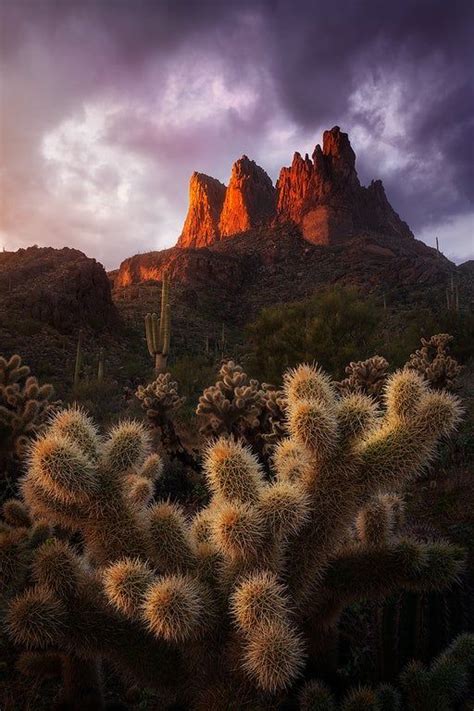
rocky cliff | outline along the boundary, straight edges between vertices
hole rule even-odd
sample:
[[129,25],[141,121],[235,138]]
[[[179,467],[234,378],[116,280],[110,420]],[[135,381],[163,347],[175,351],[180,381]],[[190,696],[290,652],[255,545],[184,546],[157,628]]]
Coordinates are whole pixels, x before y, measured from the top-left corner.
[[296,224],[307,241],[323,245],[339,243],[367,230],[404,239],[413,237],[408,225],[401,220],[388,201],[381,181],[374,181],[366,188],[360,184],[355,165],[356,157],[347,135],[336,126],[323,134],[323,146],[317,145],[311,157],[295,153],[291,166],[282,168],[275,188],[265,171],[245,155],[234,164],[228,188],[212,178],[194,173],[191,179],[189,211],[177,246],[182,247],[203,247],[251,229],[289,222]]
[[226,186],[214,178],[198,172],[194,172],[190,179],[189,192],[189,207],[181,235],[178,241],[178,246],[185,247],[203,247],[216,241],[220,237],[219,222],[226,194]]
[[219,223],[219,229],[221,237],[228,237],[262,225],[268,225],[275,216],[275,190],[271,180],[261,167],[244,155],[234,163],[229,184],[226,191],[224,203]]
[[31,319],[51,326],[61,333],[76,332],[78,328],[85,325],[101,329],[113,323],[117,316],[112,300],[110,284],[103,266],[94,259],[89,258],[78,250],[66,248],[60,249],[32,247],[14,252],[0,253],[0,312],[5,315],[5,325],[16,320]]
[[361,186],[355,167],[356,158],[347,135],[336,126],[323,134],[323,147],[317,145],[310,160],[308,155],[303,159],[299,153],[295,154],[291,167],[282,169],[277,183],[277,218],[279,222],[293,221],[300,227],[303,237],[314,244],[329,244],[344,241],[363,231],[367,230],[408,239],[413,237],[408,225],[402,221],[387,200],[381,181],[375,181],[367,188]]
[[110,283],[103,266],[78,250],[66,248],[60,249],[32,247],[14,252],[0,252],[0,353],[9,356],[18,351],[35,373],[54,383],[61,398],[72,385],[76,349],[79,329],[84,331],[83,349],[84,365],[90,368],[90,373],[96,372],[99,345],[105,348],[107,365],[105,370],[110,371],[112,360],[116,360],[118,372],[119,359],[124,357],[124,349],[117,341],[120,330],[120,317],[112,300]]

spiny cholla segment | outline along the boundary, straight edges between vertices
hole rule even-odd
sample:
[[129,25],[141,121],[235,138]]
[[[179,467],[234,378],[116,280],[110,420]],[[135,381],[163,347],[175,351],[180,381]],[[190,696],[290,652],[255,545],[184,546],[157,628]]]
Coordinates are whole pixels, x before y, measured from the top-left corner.
[[[131,421],[118,425],[102,440],[84,414],[77,410],[59,414],[48,432],[32,447],[30,466],[21,486],[28,509],[24,514],[9,503],[9,519],[1,533],[2,590],[7,599],[15,592],[6,621],[16,642],[36,649],[49,645],[87,657],[108,657],[145,685],[160,687],[175,682],[175,699],[194,708],[216,698],[228,699],[233,689],[258,707],[260,694],[280,692],[291,685],[303,669],[308,649],[317,648],[336,626],[344,607],[359,599],[381,599],[399,589],[424,590],[449,585],[463,566],[459,550],[448,545],[405,540],[400,533],[402,502],[389,491],[399,489],[433,457],[439,437],[457,426],[460,405],[453,395],[432,392],[416,373],[398,372],[388,380],[384,411],[364,395],[338,397],[330,379],[314,366],[300,366],[284,379],[288,437],[277,446],[272,462],[275,476],[269,481],[249,447],[231,438],[216,439],[204,452],[204,469],[211,496],[209,505],[190,520],[176,504],[161,501],[151,505],[130,491],[147,487],[161,469],[159,458],[149,454],[149,439],[143,427]],[[63,541],[51,550],[32,546],[33,535],[25,524],[39,518],[83,536],[84,556],[65,549]],[[255,394],[252,385],[236,384],[243,374],[233,366],[228,387]],[[60,569],[67,572],[68,585],[56,584]],[[321,699],[324,690],[312,688]]]
[[379,400],[382,396],[388,373],[389,363],[384,357],[376,355],[363,361],[352,362],[345,368],[346,378],[336,384],[340,393],[346,394],[359,392],[373,397]]

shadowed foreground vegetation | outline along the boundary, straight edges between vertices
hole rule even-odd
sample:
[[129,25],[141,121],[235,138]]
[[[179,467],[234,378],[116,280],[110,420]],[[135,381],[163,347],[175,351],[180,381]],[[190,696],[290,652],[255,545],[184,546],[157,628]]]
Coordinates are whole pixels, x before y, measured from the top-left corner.
[[[366,686],[349,688],[354,679],[340,668],[338,653],[348,614],[372,615],[379,605],[404,591],[415,596],[449,594],[465,574],[466,553],[461,546],[436,537],[416,534],[412,512],[408,521],[403,493],[436,455],[440,442],[459,426],[462,409],[458,397],[439,386],[459,377],[446,351],[449,340],[441,337],[425,344],[403,370],[389,376],[381,362],[351,365],[347,381],[334,382],[317,367],[304,365],[287,372],[280,390],[261,385],[231,361],[222,366],[218,382],[202,393],[197,410],[200,438],[184,437],[175,416],[183,404],[176,382],[166,373],[136,393],[161,444],[160,452],[153,452],[151,431],[137,420],[124,420],[101,436],[90,417],[75,406],[57,412],[32,444],[18,496],[4,503],[1,535],[2,601],[6,622],[4,644],[10,681],[16,672],[36,679],[61,678],[58,702],[61,708],[102,708],[110,694],[110,681],[127,696],[134,684],[143,708],[272,709],[276,708],[407,709],[450,709],[468,695],[474,655],[474,638],[466,633],[426,667],[421,661],[396,670],[387,684],[384,673],[371,675]],[[208,489],[202,503],[185,497],[183,506],[155,496],[168,467],[187,471],[195,485]],[[6,691],[18,693],[20,679]],[[379,615],[371,626],[385,624]]]

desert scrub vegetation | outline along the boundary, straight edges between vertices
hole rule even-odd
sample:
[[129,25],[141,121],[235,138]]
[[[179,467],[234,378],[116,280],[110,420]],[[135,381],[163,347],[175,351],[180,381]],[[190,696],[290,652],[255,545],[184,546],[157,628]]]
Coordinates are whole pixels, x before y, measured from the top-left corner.
[[382,313],[374,298],[363,299],[355,289],[341,288],[323,290],[305,301],[281,305],[264,309],[253,323],[247,327],[247,342],[250,355],[249,361],[251,369],[260,376],[273,382],[278,382],[286,368],[294,366],[301,362],[316,361],[336,377],[341,377],[348,361],[369,357],[375,350],[377,325],[382,320]]
[[[387,379],[382,407],[362,393],[339,396],[331,379],[315,366],[302,365],[284,375],[284,435],[272,451],[270,477],[239,433],[213,433],[202,453],[202,466],[210,502],[191,517],[170,500],[154,501],[154,483],[162,476],[164,462],[150,450],[150,434],[143,424],[124,420],[102,437],[90,418],[77,407],[60,411],[30,449],[28,470],[21,482],[20,497],[4,504],[0,538],[0,587],[6,634],[20,653],[19,667],[26,673],[42,675],[59,655],[63,678],[63,697],[77,708],[101,708],[101,667],[110,665],[142,688],[154,690],[159,708],[220,709],[272,709],[300,692],[301,708],[333,708],[336,700],[345,711],[370,708],[383,710],[397,708],[399,697],[407,710],[424,711],[427,694],[419,692],[420,684],[433,696],[441,683],[448,711],[452,698],[461,698],[467,686],[468,666],[472,664],[472,637],[465,636],[436,669],[410,668],[401,680],[401,693],[388,689],[355,689],[342,699],[313,702],[326,676],[326,662],[337,644],[339,620],[346,607],[361,600],[382,600],[399,590],[446,590],[463,571],[464,551],[444,541],[421,541],[404,533],[402,489],[436,456],[438,442],[456,429],[461,417],[460,403],[454,394],[432,390],[416,371],[399,371]],[[169,379],[163,392],[172,407],[174,397]],[[318,677],[309,690],[303,679]]]
[[[192,360],[185,362],[187,374],[179,370],[185,377],[185,391],[187,395],[182,395],[182,382],[168,373],[160,373],[154,381],[145,386],[139,386],[136,395],[149,421],[158,432],[162,446],[169,456],[196,471],[201,469],[198,453],[180,436],[179,431],[193,432],[195,442],[198,429],[202,440],[223,435],[240,438],[258,454],[267,471],[272,450],[285,434],[286,400],[285,390],[250,377],[241,365],[232,360],[225,360],[221,363],[215,384],[208,387],[198,396],[195,391],[197,380],[190,389],[189,378],[198,375],[198,382],[202,380],[203,371],[195,373]],[[403,369],[416,371],[434,388],[455,390],[460,387],[459,377],[464,368],[448,352],[453,338],[448,334],[437,334],[428,339],[422,339],[421,347],[409,356]],[[352,361],[345,368],[346,378],[333,382],[340,395],[360,394],[368,396],[380,405],[383,401],[387,382],[390,375],[390,364],[384,357],[376,355],[362,361]],[[212,375],[214,371],[208,362],[204,373]],[[197,399],[197,408],[192,407]]]
[[[245,348],[247,353],[246,366],[261,379],[278,384],[285,369],[301,362],[316,361],[336,378],[343,380],[347,362],[365,361],[376,353],[387,360],[393,368],[402,367],[423,341],[421,348],[427,349],[421,359],[435,359],[437,349],[464,364],[474,361],[474,317],[468,309],[447,312],[444,304],[433,303],[430,309],[421,307],[405,309],[399,307],[381,308],[380,299],[347,287],[335,287],[319,291],[304,301],[279,305],[264,309],[246,329]],[[439,343],[427,343],[433,334],[450,334],[452,338]]]
[[451,711],[465,695],[469,687],[469,677],[474,665],[474,635],[465,634],[459,636],[444,652],[437,657],[429,667],[415,661],[407,665],[400,676],[400,689],[388,684],[381,684],[375,688],[362,685],[347,692],[338,704],[329,687],[317,680],[306,682],[300,691],[299,698],[301,711],[400,711],[403,707],[415,711],[431,711],[436,708],[442,711]]

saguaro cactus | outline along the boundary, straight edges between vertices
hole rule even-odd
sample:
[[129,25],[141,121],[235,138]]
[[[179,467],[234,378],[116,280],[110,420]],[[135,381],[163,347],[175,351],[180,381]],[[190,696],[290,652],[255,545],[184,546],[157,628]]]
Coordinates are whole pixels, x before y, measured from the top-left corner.
[[80,380],[83,361],[82,351],[83,339],[83,330],[81,329],[79,330],[78,339],[76,353],[75,367],[74,374],[74,388],[78,387]]
[[454,277],[452,273],[451,275],[449,287],[446,288],[446,296],[447,310],[459,312],[460,308],[459,295],[459,288],[457,282],[455,285]]
[[104,367],[105,353],[103,348],[100,348],[99,353],[98,361],[97,380],[99,383],[103,382],[104,376]]
[[150,354],[154,359],[155,369],[157,375],[164,372],[166,369],[170,343],[170,306],[168,301],[169,297],[169,275],[165,274],[163,278],[162,287],[161,310],[159,319],[156,313],[148,313],[145,318],[145,330],[148,350]]

